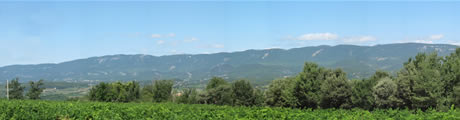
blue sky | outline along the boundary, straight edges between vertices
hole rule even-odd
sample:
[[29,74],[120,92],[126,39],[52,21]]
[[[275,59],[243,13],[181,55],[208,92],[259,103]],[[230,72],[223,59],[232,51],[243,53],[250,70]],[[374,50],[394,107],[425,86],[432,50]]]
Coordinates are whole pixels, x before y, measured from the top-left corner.
[[291,48],[307,46],[346,44],[363,45],[371,45],[393,43],[410,42],[456,44],[460,44],[460,2],[314,2],[268,2],[264,1],[252,2],[109,2],[5,2],[0,2],[0,66],[17,64],[57,63],[77,59],[96,56],[119,54],[148,54],[156,56],[187,53],[194,54],[239,51],[248,49]]

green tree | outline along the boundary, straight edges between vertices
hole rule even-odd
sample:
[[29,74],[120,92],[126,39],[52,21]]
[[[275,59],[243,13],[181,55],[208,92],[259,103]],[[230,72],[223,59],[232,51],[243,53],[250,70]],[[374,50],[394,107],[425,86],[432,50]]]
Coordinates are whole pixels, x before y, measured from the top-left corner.
[[123,83],[119,82],[111,83],[106,83],[102,82],[95,86],[91,88],[88,96],[91,101],[113,102],[129,102],[137,100],[140,98],[140,92],[139,83],[137,82],[132,81],[132,82]]
[[114,93],[115,95],[115,97],[114,98],[110,98],[113,99],[110,101],[119,102],[129,102],[129,95],[126,88],[124,84],[120,82],[116,82],[111,84],[111,93]]
[[213,77],[208,83],[206,87],[206,90],[213,89],[213,88],[217,88],[217,87],[222,85],[226,85],[229,83],[227,82],[222,78],[218,77]]
[[153,98],[154,102],[164,102],[170,99],[171,98],[171,94],[173,85],[174,84],[172,80],[156,80],[153,86]]
[[302,108],[317,108],[319,104],[319,102],[321,98],[321,84],[326,78],[327,69],[320,67],[316,64],[314,63],[306,62],[302,72],[296,77],[296,83],[294,89],[293,95],[296,97],[297,101],[298,102],[297,107]]
[[455,52],[450,54],[450,56],[446,56],[443,60],[443,64],[441,69],[442,71],[442,80],[444,84],[443,88],[444,90],[443,96],[446,98],[446,103],[443,105],[450,106],[451,104],[460,105],[460,48],[457,48]]
[[252,103],[253,106],[263,106],[264,104],[264,95],[262,90],[257,88],[254,88],[253,92],[254,91],[253,95],[254,93],[253,97],[254,96],[252,100],[253,100]]
[[210,89],[206,91],[207,93],[208,98],[207,103],[209,104],[226,105],[231,105],[232,101],[231,95],[232,91],[231,90],[231,86],[229,85],[221,85],[215,88]]
[[372,92],[374,97],[376,106],[380,108],[394,108],[396,107],[396,103],[398,103],[398,98],[397,100],[396,95],[397,89],[396,91],[397,86],[394,81],[389,78],[382,78],[373,88]]
[[296,79],[292,77],[287,77],[289,78],[286,78],[274,80],[269,84],[268,89],[265,94],[265,104],[270,106],[279,107],[295,107],[297,103],[297,99],[296,98],[293,94],[294,88],[296,81],[295,82]]
[[211,104],[210,100],[211,100],[210,96],[209,96],[207,91],[203,91],[198,93],[198,98],[197,99],[199,104]]
[[457,106],[460,106],[460,85],[458,84],[454,86],[451,94],[449,97],[450,100],[449,100],[451,104],[453,104]]
[[9,89],[9,98],[12,99],[23,99],[24,97],[23,92],[25,88],[23,85],[22,87],[20,82],[19,84],[19,78],[17,78],[13,79],[8,85]]
[[434,108],[439,104],[443,102],[442,93],[443,95],[443,83],[441,79],[441,74],[440,70],[441,64],[441,58],[437,57],[437,53],[433,53],[428,55],[424,53],[419,53],[414,59],[410,58],[404,65],[403,69],[399,72],[396,81],[398,93],[397,97],[401,100],[400,107],[419,108],[423,109]]
[[177,102],[178,100],[178,103],[190,104],[194,104],[198,103],[198,91],[197,93],[196,89],[192,88],[186,88],[188,89],[183,89],[180,96],[179,95]]
[[224,79],[217,77],[213,77],[208,83],[206,87],[206,91],[200,95],[199,94],[201,103],[209,104],[226,105],[231,105],[232,101],[231,95],[232,97],[232,92],[231,85],[228,84]]
[[29,82],[30,88],[29,92],[25,95],[27,95],[29,99],[40,99],[40,94],[43,92],[44,88],[39,87],[41,86],[45,83],[42,82],[45,80],[40,79],[42,80],[40,80],[36,82],[31,81]]
[[379,70],[375,72],[374,75],[367,79],[356,80],[352,80],[352,93],[353,93],[351,97],[352,101],[353,107],[358,107],[363,109],[372,110],[374,106],[375,100],[372,94],[373,87],[375,86],[380,79],[390,77],[389,73]]
[[233,101],[232,100],[233,105],[236,105],[241,106],[239,105],[246,106],[251,106],[253,103],[254,94],[252,86],[249,82],[250,81],[244,80],[236,80],[232,85],[232,93],[231,97]]
[[153,100],[154,89],[153,88],[153,84],[149,84],[151,85],[146,85],[142,88],[141,93],[141,97],[142,101],[147,102],[152,102]]
[[109,90],[108,92],[109,88],[109,85],[103,82],[102,82],[97,85],[91,88],[89,92],[89,99],[92,101],[103,101],[107,102],[110,100],[108,99],[107,99],[109,92],[108,94]]
[[126,83],[125,88],[127,92],[128,96],[128,97],[127,101],[134,101],[141,98],[141,94],[140,89],[141,91],[140,87],[139,82],[133,81]]
[[339,69],[329,72],[324,82],[322,83],[321,88],[321,100],[320,102],[321,108],[351,108],[351,99],[352,91],[351,86],[346,77],[346,73],[341,70],[342,69]]

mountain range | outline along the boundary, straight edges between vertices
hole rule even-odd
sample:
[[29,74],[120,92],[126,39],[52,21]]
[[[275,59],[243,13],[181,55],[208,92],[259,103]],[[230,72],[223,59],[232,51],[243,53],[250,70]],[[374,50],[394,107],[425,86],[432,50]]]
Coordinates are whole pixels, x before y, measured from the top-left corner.
[[373,74],[377,70],[384,70],[393,73],[397,72],[408,59],[421,52],[437,52],[441,56],[447,55],[454,51],[459,46],[444,44],[399,43],[397,44],[390,44],[370,46],[343,45],[331,46],[319,46],[288,49],[274,49],[250,50],[235,52],[228,52],[209,54],[185,54],[161,56],[144,55],[140,54],[136,55],[112,55],[75,60],[56,64],[14,65],[0,67],[0,82],[4,82],[8,79],[19,77],[21,81],[37,80],[42,79],[50,81],[85,82],[114,81],[124,81],[128,80],[147,81],[162,79],[173,79],[180,85],[198,85],[205,84],[207,80],[214,76],[224,77],[229,80],[243,79],[247,79],[256,84],[265,84],[274,79],[295,75],[302,70],[303,64],[308,61],[317,63],[322,66],[330,68],[341,68],[348,73],[349,79],[367,77]]

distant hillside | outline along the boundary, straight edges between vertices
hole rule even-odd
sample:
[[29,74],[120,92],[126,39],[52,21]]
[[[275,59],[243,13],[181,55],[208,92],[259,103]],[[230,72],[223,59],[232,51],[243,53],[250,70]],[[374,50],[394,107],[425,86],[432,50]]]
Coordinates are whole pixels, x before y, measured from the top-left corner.
[[442,44],[430,44],[405,43],[401,44],[391,44],[371,46],[340,45],[336,46],[321,46],[297,48],[286,50],[282,49],[248,50],[240,52],[207,54],[187,55],[189,54],[179,55],[160,56],[142,55],[113,55],[83,59],[54,64],[24,65],[16,65],[0,67],[0,79],[2,83],[7,79],[18,77],[23,81],[43,79],[54,81],[85,82],[105,81],[128,80],[148,81],[155,79],[175,79],[180,85],[191,84],[205,84],[210,77],[215,76],[224,77],[231,80],[243,78],[248,79],[257,84],[264,84],[276,78],[294,75],[301,71],[304,62],[309,61],[315,62],[323,66],[333,68],[343,68],[348,74],[350,78],[361,78],[369,76],[376,70],[380,69],[394,72],[400,69],[405,61],[420,52],[431,52],[435,51],[444,56],[454,51],[457,46]]

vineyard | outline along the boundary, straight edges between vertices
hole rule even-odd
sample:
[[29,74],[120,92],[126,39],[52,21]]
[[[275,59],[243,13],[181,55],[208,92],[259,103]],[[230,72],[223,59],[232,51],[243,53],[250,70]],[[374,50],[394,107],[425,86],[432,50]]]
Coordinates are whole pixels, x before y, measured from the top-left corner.
[[27,119],[31,120],[38,119],[109,119],[113,120],[126,119],[167,119],[171,120],[196,119],[268,119],[283,119],[287,120],[306,119],[357,119],[361,120],[376,119],[405,119],[409,120],[418,119],[460,119],[460,112],[454,109],[444,112],[438,112],[434,110],[423,111],[397,110],[375,110],[370,112],[365,110],[357,109],[346,110],[340,109],[321,109],[317,110],[305,109],[305,110],[285,108],[255,107],[235,107],[227,106],[178,104],[170,103],[113,103],[91,102],[75,102],[53,101],[16,100],[0,100],[0,119]]

